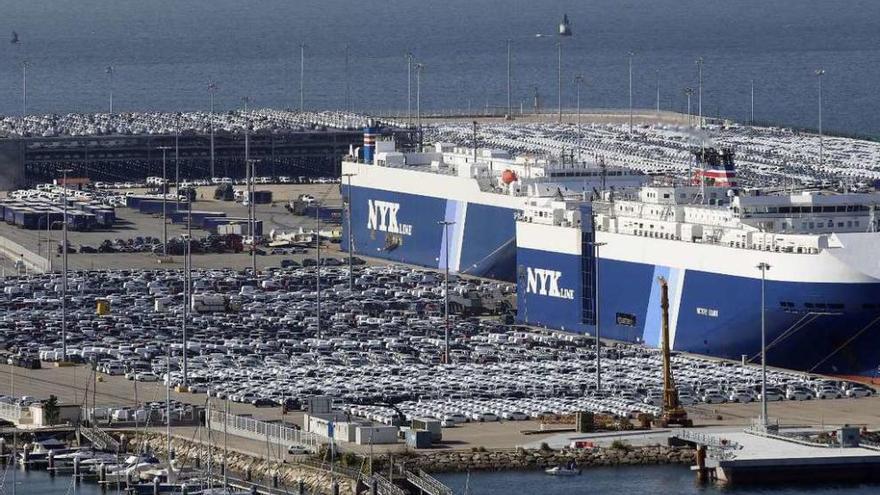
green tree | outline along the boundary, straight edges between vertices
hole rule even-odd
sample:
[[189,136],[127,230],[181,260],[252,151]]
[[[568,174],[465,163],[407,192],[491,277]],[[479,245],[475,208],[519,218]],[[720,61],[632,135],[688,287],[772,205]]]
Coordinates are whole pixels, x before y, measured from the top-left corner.
[[50,395],[46,401],[43,406],[44,412],[44,416],[45,420],[48,425],[53,425],[58,423],[60,419],[60,408],[58,404],[58,398],[54,395]]

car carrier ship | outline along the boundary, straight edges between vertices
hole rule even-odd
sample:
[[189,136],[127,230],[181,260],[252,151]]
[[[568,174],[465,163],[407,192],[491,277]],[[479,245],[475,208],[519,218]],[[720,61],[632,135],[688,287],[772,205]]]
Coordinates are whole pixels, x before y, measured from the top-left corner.
[[517,221],[518,318],[522,323],[591,334],[615,340],[660,345],[660,276],[668,280],[671,345],[676,350],[760,363],[762,306],[766,324],[767,360],[772,365],[811,372],[876,376],[880,362],[880,232],[880,219],[876,216],[880,193],[844,194],[829,193],[772,194],[736,189],[732,152],[707,149],[696,153],[699,169],[695,183],[647,185],[627,191],[604,190],[590,203],[564,198],[531,198]]
[[[579,161],[570,156],[558,161],[529,156],[513,156],[505,150],[465,148],[441,142],[420,151],[397,150],[394,141],[378,139],[376,130],[368,128],[364,134],[364,147],[351,150],[342,163],[342,192],[344,198],[350,198],[353,252],[399,262],[443,269],[448,265],[451,271],[514,282],[516,267],[515,214],[522,212],[528,199],[557,196],[582,198],[598,189],[628,187],[644,184],[650,178],[638,172]],[[347,249],[349,231],[345,223],[341,248]]]

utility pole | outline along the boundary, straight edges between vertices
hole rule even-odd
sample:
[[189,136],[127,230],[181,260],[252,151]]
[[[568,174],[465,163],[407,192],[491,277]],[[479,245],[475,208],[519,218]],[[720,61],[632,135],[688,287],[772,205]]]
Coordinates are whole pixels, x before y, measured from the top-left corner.
[[317,205],[315,217],[316,223],[315,241],[316,241],[316,306],[317,320],[317,338],[321,339],[321,257],[321,246],[320,223],[320,205]]
[[167,232],[167,195],[168,187],[166,171],[166,151],[172,148],[168,146],[162,146],[158,147],[162,152],[162,208],[163,230],[163,256],[168,257],[167,248],[168,241]]
[[22,114],[23,120],[27,113],[27,69],[30,63],[26,60],[23,60],[21,64],[22,66]]
[[68,240],[67,236],[68,228],[68,212],[67,190],[68,186],[67,181],[67,175],[73,169],[61,169],[63,184],[63,194],[62,199],[63,203],[62,242],[62,341],[62,362],[68,362],[67,345],[66,339],[67,329],[67,299],[68,277]]
[[348,237],[347,242],[349,273],[349,290],[353,292],[354,290],[353,254],[353,242],[352,219],[353,210],[352,195],[351,178],[357,174],[350,173],[346,173],[341,176],[347,180],[347,192],[346,196],[347,216],[347,225]]
[[765,293],[766,271],[770,269],[770,265],[765,262],[761,262],[757,267],[761,272],[761,341],[762,373],[761,392],[762,400],[762,423],[765,428],[768,426],[768,410],[766,392],[766,333],[765,310]]
[[184,302],[182,332],[183,346],[181,391],[185,392],[189,391],[188,386],[188,333],[187,323],[192,295],[192,259],[191,255],[192,239],[192,201],[187,197],[188,214],[187,215],[187,241],[185,247],[185,267],[184,290]]
[[472,128],[473,150],[473,161],[476,165],[478,154],[478,146],[477,127],[478,123],[475,119],[472,123]]
[[175,122],[175,190],[176,194],[175,203],[176,211],[179,211],[180,193],[179,161],[179,147],[180,125],[180,116],[178,115]]
[[822,80],[826,70],[820,69],[815,71],[818,81],[818,101],[819,133],[819,155],[820,167],[824,166],[824,140],[823,135],[822,112],[822,99],[823,95],[822,86]]
[[704,61],[702,57],[699,57],[696,61],[698,68],[699,89],[698,92],[698,111],[699,115],[698,124],[702,130],[703,124],[702,99],[703,85],[703,63]]
[[444,230],[444,239],[445,243],[444,252],[445,259],[444,263],[445,267],[444,290],[444,308],[445,321],[444,344],[445,348],[444,353],[444,364],[450,364],[449,353],[449,336],[450,332],[449,317],[449,231],[449,226],[454,225],[455,221],[439,221],[438,224],[442,225]]
[[685,88],[684,90],[687,100],[687,118],[688,126],[692,126],[691,101],[691,97],[693,94],[693,88]]
[[507,114],[508,118],[512,118],[511,101],[511,95],[512,97],[511,88],[511,40],[507,38]]
[[215,83],[212,82],[208,84],[208,88],[210,95],[210,174],[212,178],[215,177],[215,150],[214,146],[215,128],[214,116],[215,109],[214,104],[215,94],[218,88]]

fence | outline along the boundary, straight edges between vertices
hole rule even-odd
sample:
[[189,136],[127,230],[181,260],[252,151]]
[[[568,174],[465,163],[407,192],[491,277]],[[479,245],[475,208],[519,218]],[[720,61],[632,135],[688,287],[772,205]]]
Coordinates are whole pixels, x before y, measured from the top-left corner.
[[266,440],[287,445],[295,445],[304,447],[315,452],[322,442],[321,437],[313,433],[303,431],[278,423],[262,421],[246,416],[231,415],[221,411],[212,410],[209,415],[208,428],[213,431],[218,432],[228,431],[232,435],[258,440]]

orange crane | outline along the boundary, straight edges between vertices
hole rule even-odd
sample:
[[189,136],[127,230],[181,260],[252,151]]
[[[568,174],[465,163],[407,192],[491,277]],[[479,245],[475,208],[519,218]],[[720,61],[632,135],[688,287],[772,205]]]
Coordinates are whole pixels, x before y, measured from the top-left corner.
[[661,288],[661,308],[662,312],[661,325],[661,339],[663,367],[663,408],[661,417],[658,422],[659,426],[678,425],[690,428],[694,423],[688,418],[687,413],[680,403],[672,372],[670,351],[668,287],[667,282],[662,276],[657,278]]

